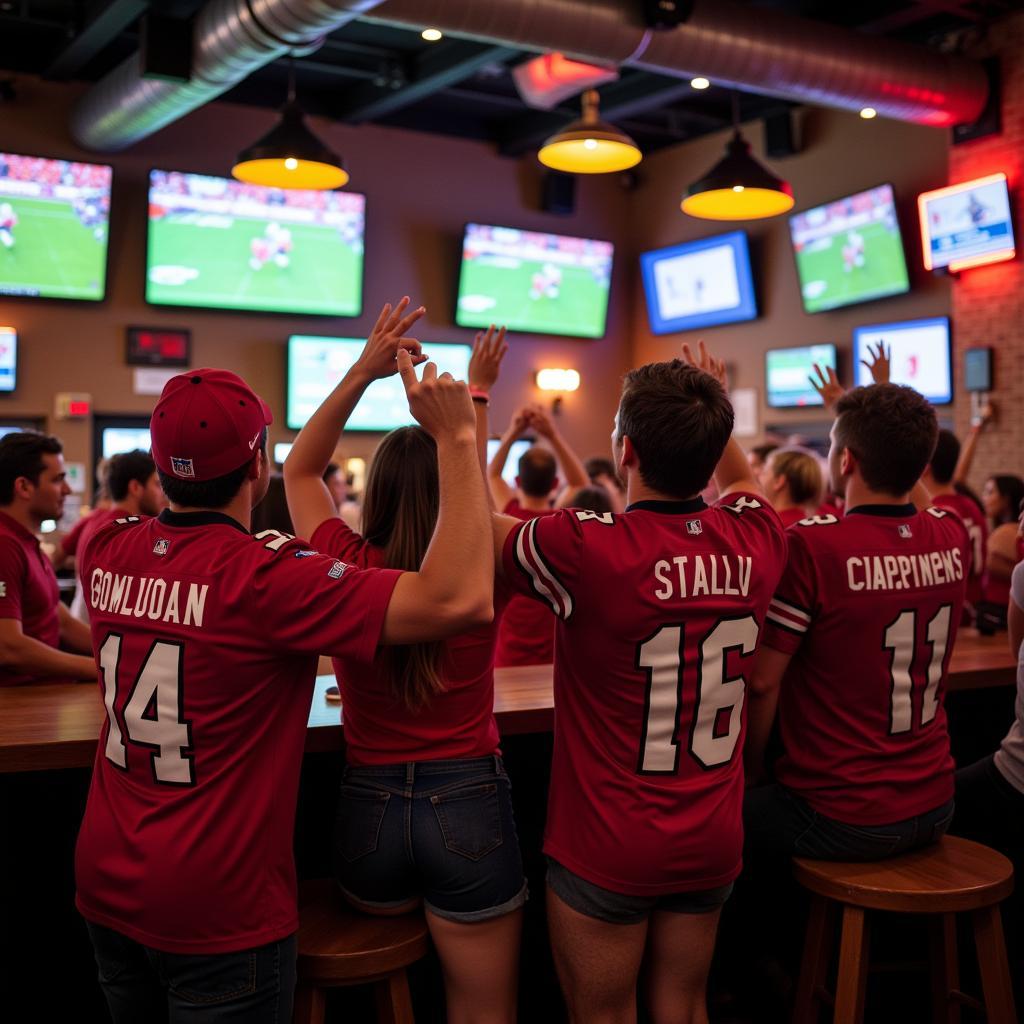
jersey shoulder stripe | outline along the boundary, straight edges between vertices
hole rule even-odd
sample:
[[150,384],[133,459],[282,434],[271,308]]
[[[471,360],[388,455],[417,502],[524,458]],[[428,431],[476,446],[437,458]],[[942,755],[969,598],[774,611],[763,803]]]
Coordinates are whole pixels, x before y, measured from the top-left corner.
[[805,634],[811,625],[811,615],[805,610],[793,603],[776,596],[772,600],[766,614],[768,619],[777,626],[799,635]]
[[516,563],[522,571],[530,577],[535,592],[547,600],[555,614],[564,620],[568,620],[572,613],[574,605],[573,599],[554,571],[541,555],[536,536],[536,530],[539,517],[529,521],[519,529],[515,544],[514,553]]

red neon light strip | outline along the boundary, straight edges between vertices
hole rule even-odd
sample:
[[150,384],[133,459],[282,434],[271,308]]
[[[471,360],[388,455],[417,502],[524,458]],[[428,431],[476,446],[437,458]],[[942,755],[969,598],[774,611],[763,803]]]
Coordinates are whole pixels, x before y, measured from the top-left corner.
[[1014,247],[960,260],[952,261],[948,264],[948,269],[954,273],[966,269],[1013,259],[1017,255]]

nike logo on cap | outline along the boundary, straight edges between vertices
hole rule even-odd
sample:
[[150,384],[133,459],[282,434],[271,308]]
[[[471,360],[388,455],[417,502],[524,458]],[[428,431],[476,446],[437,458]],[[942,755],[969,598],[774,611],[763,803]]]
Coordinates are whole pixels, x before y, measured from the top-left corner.
[[254,437],[248,444],[250,451],[254,450],[255,446],[259,439],[261,435],[262,431],[259,431]]

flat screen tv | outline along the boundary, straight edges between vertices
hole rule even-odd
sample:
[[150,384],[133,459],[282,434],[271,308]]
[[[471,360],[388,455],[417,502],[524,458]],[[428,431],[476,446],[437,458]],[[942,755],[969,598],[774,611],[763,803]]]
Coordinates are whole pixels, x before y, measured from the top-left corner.
[[918,199],[924,266],[929,270],[947,268],[953,272],[1014,258],[1015,246],[1009,194],[1006,175],[1000,173],[921,194]]
[[455,321],[461,327],[484,328],[493,323],[524,332],[596,338],[604,335],[614,246],[609,242],[518,229],[470,223],[465,228]]
[[112,167],[104,165],[0,153],[0,294],[31,297],[99,301],[105,294]]
[[814,364],[818,365],[823,370],[827,367],[837,368],[837,347],[831,343],[812,346],[785,348],[766,351],[766,404],[773,408],[782,408],[822,406],[822,399],[811,383]]
[[663,334],[698,329],[716,325],[754,319],[758,312],[752,277],[747,237],[744,231],[736,231],[641,254],[640,261],[650,327],[654,334]]
[[[358,358],[365,345],[365,339],[295,335],[289,338],[286,407],[286,423],[290,429],[300,429]],[[398,374],[372,383],[356,407],[345,428],[352,431],[386,431],[415,422],[409,411],[405,390]],[[428,343],[423,342],[423,351],[441,372],[448,371],[457,379],[466,380],[471,350],[469,345]]]
[[101,429],[101,447],[102,457],[108,459],[115,455],[122,454],[136,449],[148,452],[151,448],[150,429],[147,427],[107,426]]
[[788,219],[805,312],[813,313],[905,293],[910,286],[902,239],[896,213],[892,185],[884,184],[793,215]]
[[11,392],[15,390],[17,382],[17,334],[14,328],[6,327],[0,327],[0,392]]
[[364,241],[365,196],[354,192],[283,190],[245,184],[231,179],[153,169],[150,174],[146,299],[150,304],[286,313],[355,317],[361,314]]
[[870,359],[870,351],[876,351],[879,343],[891,350],[890,363],[890,379],[893,383],[911,386],[934,404],[949,404],[952,400],[952,369],[950,351],[950,324],[948,316],[917,320],[857,327],[854,331],[853,357],[857,385],[868,385],[872,383],[870,372],[860,361]]
[[[518,464],[521,457],[533,444],[534,440],[521,438],[512,443],[501,476],[510,487],[515,488],[518,474]],[[500,439],[493,438],[488,440],[487,447],[487,460],[489,464],[494,457],[500,445]]]

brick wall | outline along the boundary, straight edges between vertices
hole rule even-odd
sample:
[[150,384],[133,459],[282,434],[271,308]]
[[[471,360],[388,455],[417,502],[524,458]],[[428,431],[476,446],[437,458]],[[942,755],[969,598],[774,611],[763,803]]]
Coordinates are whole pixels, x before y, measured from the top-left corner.
[[957,433],[962,437],[969,425],[970,404],[963,386],[962,354],[965,348],[984,345],[995,349],[995,389],[992,397],[998,408],[998,419],[982,438],[970,482],[977,490],[992,473],[1014,473],[1024,476],[1024,12],[1001,22],[991,30],[984,55],[995,54],[999,57],[1002,82],[1002,132],[998,135],[950,147],[950,184],[1001,171],[1007,174],[1012,197],[1018,256],[1014,261],[965,271],[953,284],[952,309],[957,399],[955,414]]

